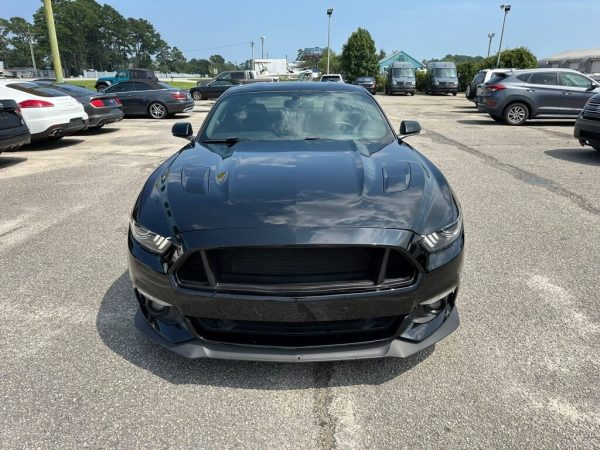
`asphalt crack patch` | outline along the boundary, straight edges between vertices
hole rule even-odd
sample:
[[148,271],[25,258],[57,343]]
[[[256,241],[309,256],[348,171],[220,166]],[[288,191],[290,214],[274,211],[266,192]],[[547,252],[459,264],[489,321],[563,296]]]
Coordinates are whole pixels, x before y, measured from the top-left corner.
[[334,448],[335,440],[335,418],[330,414],[330,409],[333,399],[333,394],[329,386],[333,373],[333,365],[330,363],[318,363],[313,366],[313,376],[315,385],[314,396],[314,404],[313,411],[319,427],[319,436],[318,443],[320,449],[329,450]]
[[492,156],[486,154],[474,148],[461,143],[436,132],[430,130],[426,130],[425,136],[429,136],[435,142],[442,144],[454,146],[460,150],[475,156],[484,161],[487,165],[500,170],[512,176],[518,180],[537,187],[544,189],[567,199],[585,211],[595,215],[600,216],[600,209],[596,207],[583,197],[565,188],[551,180],[507,163],[502,162]]

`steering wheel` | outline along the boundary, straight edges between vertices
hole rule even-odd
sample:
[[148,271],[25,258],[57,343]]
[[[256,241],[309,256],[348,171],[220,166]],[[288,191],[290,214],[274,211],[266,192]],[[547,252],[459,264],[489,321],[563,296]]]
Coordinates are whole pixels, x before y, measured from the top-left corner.
[[354,125],[350,123],[343,121],[337,121],[336,120],[335,125],[340,125],[342,126],[340,128],[344,129],[346,131],[351,131],[354,129]]

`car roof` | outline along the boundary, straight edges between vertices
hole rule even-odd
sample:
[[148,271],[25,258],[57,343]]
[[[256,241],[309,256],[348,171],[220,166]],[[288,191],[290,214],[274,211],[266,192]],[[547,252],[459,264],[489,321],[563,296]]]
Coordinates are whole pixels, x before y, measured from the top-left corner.
[[223,95],[230,95],[239,93],[262,92],[285,92],[294,91],[298,92],[319,91],[359,93],[365,95],[366,91],[360,86],[343,83],[322,83],[308,81],[304,82],[258,82],[240,85],[229,88]]

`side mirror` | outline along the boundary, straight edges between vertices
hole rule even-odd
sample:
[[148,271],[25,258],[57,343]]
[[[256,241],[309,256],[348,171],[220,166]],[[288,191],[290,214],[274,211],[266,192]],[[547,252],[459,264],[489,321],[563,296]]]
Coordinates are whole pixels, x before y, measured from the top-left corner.
[[598,87],[600,86],[599,84],[591,83],[591,85],[585,90],[588,91],[592,91]]
[[419,122],[410,120],[405,120],[401,122],[400,129],[400,137],[403,138],[411,135],[415,135],[421,133],[421,127]]
[[183,138],[192,141],[194,137],[193,134],[193,129],[191,123],[187,122],[176,122],[172,127],[172,136]]

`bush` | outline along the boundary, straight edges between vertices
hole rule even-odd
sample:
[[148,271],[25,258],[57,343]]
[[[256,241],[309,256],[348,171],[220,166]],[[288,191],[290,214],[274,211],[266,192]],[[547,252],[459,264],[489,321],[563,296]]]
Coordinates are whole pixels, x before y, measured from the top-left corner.
[[377,86],[377,92],[383,92],[385,91],[386,75],[384,74],[380,74],[376,76]]
[[416,90],[420,92],[425,92],[426,88],[426,83],[427,75],[426,71],[416,71]]

